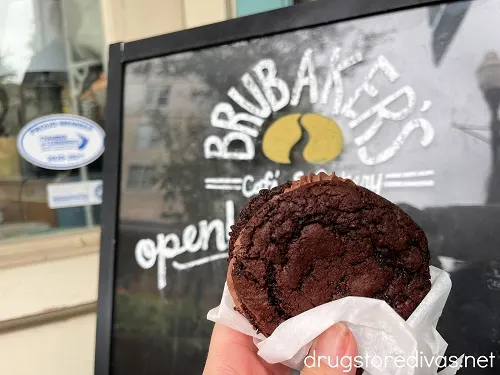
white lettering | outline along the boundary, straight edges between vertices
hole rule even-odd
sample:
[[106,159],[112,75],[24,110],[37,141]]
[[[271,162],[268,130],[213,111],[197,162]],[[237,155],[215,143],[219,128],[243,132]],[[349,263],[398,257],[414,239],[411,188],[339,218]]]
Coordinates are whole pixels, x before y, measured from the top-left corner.
[[225,202],[226,222],[226,239],[229,244],[229,240],[231,229],[231,228],[234,224],[234,219],[235,215],[234,208],[234,203],[231,201],[227,201]]
[[254,184],[254,177],[250,175],[246,175],[243,179],[242,186],[242,194],[247,198],[257,195],[261,190],[266,189],[270,189],[275,187],[279,185],[277,178],[279,177],[280,171],[273,172],[271,171],[267,171],[262,179],[258,180]]
[[298,105],[302,94],[303,89],[305,86],[309,86],[310,96],[310,100],[311,104],[317,103],[318,97],[318,84],[316,75],[315,70],[315,64],[313,60],[313,53],[312,49],[307,49],[303,55],[300,64],[297,76],[292,92],[291,105],[296,106]]
[[201,240],[202,240],[201,236],[198,237],[198,241],[194,242],[197,236],[197,230],[196,226],[192,225],[188,225],[184,230],[182,236],[182,240],[183,246],[188,252],[192,252],[194,253],[200,250],[202,245],[201,244]]
[[156,258],[157,254],[156,245],[154,241],[150,239],[143,239],[138,242],[135,248],[135,257],[137,262],[141,268],[145,269],[149,269],[153,267],[156,262]]
[[[349,179],[357,184],[366,188],[380,195],[384,186],[384,174],[380,173],[375,174],[355,175],[349,174],[344,171],[336,173],[340,178]],[[305,175],[304,171],[298,171],[293,174],[293,181],[297,181],[303,176]],[[328,174],[333,173],[323,169],[319,169],[313,173],[317,175],[322,172]]]
[[[271,106],[272,111],[276,112],[282,109],[288,105],[290,100],[290,91],[287,84],[284,80],[277,78],[277,71],[276,64],[270,59],[266,59],[261,61],[255,66],[254,71],[261,83],[265,95]],[[273,89],[275,89],[280,93],[280,98],[278,99]]]
[[380,174],[363,175],[359,184],[359,185],[364,187],[380,195],[382,190],[383,176],[383,174],[379,173]]
[[334,96],[333,109],[332,111],[334,115],[339,115],[344,96],[344,90],[341,72],[350,67],[364,60],[361,52],[357,52],[339,64],[341,48],[336,47],[333,51],[330,61],[329,72],[322,92],[321,99],[321,104],[327,104],[329,100],[332,88],[334,88]]
[[[346,103],[342,109],[342,115],[348,118],[354,119],[357,117],[357,113],[353,109],[353,107],[361,96],[363,92],[372,98],[378,95],[378,91],[371,83],[378,71],[381,70],[389,80],[391,82],[395,82],[399,78],[399,74],[387,59],[383,56],[379,56],[362,83],[360,87],[356,89],[354,95],[347,100]],[[350,124],[351,128],[354,127]]]
[[[167,234],[158,234],[156,243],[150,239],[142,239],[136,244],[135,251],[135,257],[139,266],[144,269],[151,269],[157,262],[158,286],[161,291],[167,284],[167,269],[166,260],[175,258],[186,252],[195,253],[201,250],[206,251],[209,249],[210,240],[212,233],[215,233],[215,242],[217,250],[223,254],[212,255],[186,263],[172,262],[172,266],[176,269],[180,270],[184,270],[214,261],[227,257],[227,250],[230,228],[234,223],[234,201],[226,201],[225,205],[226,215],[226,226],[221,219],[216,219],[209,222],[205,220],[200,221],[198,225],[199,232],[194,225],[189,225],[183,230],[182,237],[182,245],[178,235],[173,233]],[[196,237],[198,231],[198,240],[195,242]]]
[[[240,113],[236,114],[234,108],[228,103],[219,103],[214,109],[211,114],[211,122],[212,126],[220,128],[243,133],[256,138],[260,132],[258,130],[241,124],[243,122],[251,123],[259,127],[263,124],[263,120],[261,118],[245,113]],[[221,115],[224,115],[225,119],[221,118]]]
[[358,156],[363,164],[371,166],[380,164],[392,158],[398,151],[412,132],[419,128],[423,129],[423,134],[420,143],[422,147],[427,147],[432,143],[434,136],[434,130],[431,124],[426,119],[415,119],[408,122],[403,128],[401,132],[389,147],[374,157],[369,156],[366,146],[364,146],[358,149]]
[[228,92],[228,96],[232,99],[239,105],[248,112],[256,116],[263,118],[269,117],[272,112],[271,108],[265,97],[255,81],[249,73],[245,73],[242,77],[242,81],[247,90],[251,93],[260,106],[260,108],[255,105],[243,97],[236,88],[232,87]]
[[215,230],[216,247],[218,251],[224,251],[228,248],[225,239],[225,228],[224,224],[221,220],[217,219],[209,222],[205,220],[200,221],[199,225],[200,229],[200,235],[202,238],[202,243],[201,250],[206,251],[209,249],[210,236]]
[[[376,118],[368,129],[360,136],[356,137],[354,141],[358,147],[363,145],[373,138],[380,129],[384,119],[395,121],[401,121],[408,117],[415,106],[416,98],[414,91],[410,86],[406,86],[386,98],[368,110],[350,123],[349,125],[352,129],[364,121],[376,114]],[[388,106],[403,96],[404,94],[407,100],[407,104],[403,109],[398,112],[391,111],[386,107]]]
[[303,171],[298,171],[293,174],[292,181],[297,181],[301,179],[305,174]]
[[[217,159],[248,160],[252,160],[255,155],[255,146],[251,137],[245,134],[236,132],[230,132],[222,138],[212,135],[206,138],[204,142],[204,155],[206,159],[217,158]],[[242,141],[245,149],[241,151],[229,151],[229,147],[233,141]]]
[[180,239],[176,234],[172,233],[167,235],[161,234],[157,234],[157,248],[159,252],[163,256],[168,259],[173,258],[181,254],[187,250],[180,247]]

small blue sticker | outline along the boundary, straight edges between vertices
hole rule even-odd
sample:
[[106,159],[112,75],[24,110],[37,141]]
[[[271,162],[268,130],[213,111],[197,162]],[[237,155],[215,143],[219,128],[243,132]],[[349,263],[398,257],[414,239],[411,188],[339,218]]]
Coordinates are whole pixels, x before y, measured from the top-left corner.
[[20,132],[17,139],[17,144],[19,152],[24,159],[33,164],[47,169],[58,170],[66,170],[75,169],[90,164],[101,156],[104,151],[104,142],[105,134],[102,128],[94,122],[86,118],[74,115],[59,114],[42,117],[34,120],[27,124]]
[[95,189],[95,195],[97,198],[102,200],[103,187],[102,182],[96,186]]

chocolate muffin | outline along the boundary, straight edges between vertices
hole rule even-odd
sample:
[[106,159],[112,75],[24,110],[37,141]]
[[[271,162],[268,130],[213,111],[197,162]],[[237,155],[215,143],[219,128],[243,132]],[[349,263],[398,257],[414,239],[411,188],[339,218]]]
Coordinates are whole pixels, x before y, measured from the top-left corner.
[[322,304],[348,296],[359,296],[385,300],[402,318],[407,319],[430,290],[429,251],[425,234],[407,214],[389,201],[349,180],[323,174],[315,175],[311,174],[294,183],[289,183],[270,190],[263,191],[245,206],[232,229],[229,246],[228,288],[235,302],[235,308],[249,320],[258,331],[268,337],[283,321]]

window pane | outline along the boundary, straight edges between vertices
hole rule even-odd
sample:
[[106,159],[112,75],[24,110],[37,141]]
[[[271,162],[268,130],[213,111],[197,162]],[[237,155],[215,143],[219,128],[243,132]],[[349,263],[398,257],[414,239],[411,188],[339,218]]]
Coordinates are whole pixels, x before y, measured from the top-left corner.
[[137,132],[136,145],[137,149],[146,149],[158,147],[161,143],[161,139],[157,131],[153,125],[147,124],[142,124],[138,126]]
[[62,171],[46,169],[31,164],[18,153],[16,139],[19,131],[31,121],[47,115],[60,114],[75,114],[91,119],[105,129],[104,114],[107,81],[103,69],[104,38],[99,0],[73,0],[69,1],[53,0],[1,0],[0,5],[0,239],[66,228],[99,224],[99,211],[97,201],[88,193],[89,199],[77,206],[68,204],[54,204],[54,192],[70,195],[72,187],[88,192],[93,182],[81,180],[102,180],[102,157],[87,166],[86,173],[80,173],[79,169]]
[[141,186],[142,175],[143,173],[143,167],[141,166],[130,166],[129,169],[128,183],[127,184],[129,188],[136,188]]
[[134,189],[149,188],[153,186],[154,171],[154,167],[150,166],[133,165],[129,167],[129,171],[127,184],[128,188]]
[[136,140],[138,149],[145,149],[150,147],[152,142],[153,134],[153,128],[148,124],[143,124],[138,126],[137,136]]
[[141,186],[144,188],[149,188],[153,186],[154,168],[152,167],[144,167],[143,169],[143,173],[142,177]]
[[158,105],[161,106],[166,105],[168,101],[169,93],[169,88],[166,88],[161,91],[161,92],[158,99]]
[[154,88],[150,88],[146,90],[145,104],[147,108],[148,108],[152,106],[154,102],[154,99],[157,93],[156,89]]

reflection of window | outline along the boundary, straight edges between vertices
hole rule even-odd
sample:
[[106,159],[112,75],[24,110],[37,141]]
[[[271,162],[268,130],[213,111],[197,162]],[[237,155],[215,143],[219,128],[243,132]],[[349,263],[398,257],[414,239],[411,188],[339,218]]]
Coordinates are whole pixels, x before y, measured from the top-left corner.
[[166,105],[168,101],[169,91],[170,91],[169,88],[166,88],[161,91],[159,96],[158,99],[158,105]]
[[149,107],[153,106],[154,100],[157,92],[156,89],[152,88],[146,90],[146,94],[145,103],[147,107]]
[[170,90],[168,87],[164,88],[155,87],[151,87],[147,89],[145,101],[146,107],[149,109],[155,109],[161,106],[165,106],[168,101]]
[[141,123],[138,128],[136,142],[136,147],[139,149],[145,149],[152,148],[158,146],[161,142],[160,138],[157,132],[152,125],[145,123]]
[[154,168],[155,167],[149,166],[135,165],[131,165],[129,168],[128,182],[127,183],[128,188],[132,188],[136,189],[143,188],[149,188],[153,186]]

